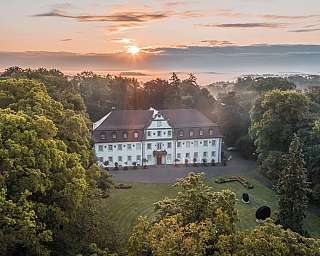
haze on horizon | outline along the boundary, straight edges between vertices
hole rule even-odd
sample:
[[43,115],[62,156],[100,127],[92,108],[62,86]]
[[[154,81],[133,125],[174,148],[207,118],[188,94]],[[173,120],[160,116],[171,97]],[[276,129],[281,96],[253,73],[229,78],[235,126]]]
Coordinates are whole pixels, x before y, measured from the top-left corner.
[[287,72],[295,72],[318,73],[320,64],[320,2],[316,0],[301,1],[277,0],[228,0],[224,1],[204,0],[176,1],[178,0],[120,1],[110,0],[106,1],[90,0],[67,1],[57,0],[40,1],[28,0],[13,0],[0,2],[0,27],[0,69],[15,65],[34,68],[40,67],[55,68],[70,72],[77,72],[83,70],[94,70],[100,72],[110,72],[137,71],[142,75],[172,71],[193,72],[215,76],[225,74]]

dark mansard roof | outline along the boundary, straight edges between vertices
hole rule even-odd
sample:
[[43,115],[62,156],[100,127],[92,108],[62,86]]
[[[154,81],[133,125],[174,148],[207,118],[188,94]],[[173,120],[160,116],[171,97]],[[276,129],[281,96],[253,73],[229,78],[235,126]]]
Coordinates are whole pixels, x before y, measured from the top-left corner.
[[[95,142],[102,142],[100,138],[100,133],[105,133],[106,141],[130,141],[140,141],[144,135],[143,131],[151,123],[154,110],[114,110],[99,123],[98,123],[93,132],[93,138]],[[169,123],[175,131],[174,136],[180,139],[187,139],[189,136],[189,130],[194,130],[194,138],[203,137],[222,137],[219,126],[213,122],[196,109],[169,109],[167,110],[160,110],[159,112]],[[128,138],[123,140],[123,132],[128,132]],[[135,139],[133,135],[134,131],[139,133],[139,138]],[[117,134],[117,139],[113,140],[112,136],[113,132]],[[183,136],[180,137],[177,135],[178,131],[183,131]],[[202,137],[199,133],[202,128],[204,133]],[[209,135],[209,130],[213,130],[213,134]]]

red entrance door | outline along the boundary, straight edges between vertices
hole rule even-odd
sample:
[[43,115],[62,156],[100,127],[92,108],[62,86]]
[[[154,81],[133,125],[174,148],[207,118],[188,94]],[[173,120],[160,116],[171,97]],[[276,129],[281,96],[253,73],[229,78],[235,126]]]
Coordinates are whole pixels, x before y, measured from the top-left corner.
[[162,163],[162,156],[163,155],[159,154],[157,156],[157,165],[161,165]]

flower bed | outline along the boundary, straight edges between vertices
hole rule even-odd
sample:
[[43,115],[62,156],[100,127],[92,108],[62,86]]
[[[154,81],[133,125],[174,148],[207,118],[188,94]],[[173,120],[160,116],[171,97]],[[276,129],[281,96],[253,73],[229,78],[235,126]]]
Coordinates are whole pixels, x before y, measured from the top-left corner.
[[253,186],[249,181],[242,177],[238,176],[232,176],[228,177],[220,177],[215,180],[215,182],[219,184],[223,183],[232,182],[236,181],[240,183],[245,187],[249,189],[253,189]]

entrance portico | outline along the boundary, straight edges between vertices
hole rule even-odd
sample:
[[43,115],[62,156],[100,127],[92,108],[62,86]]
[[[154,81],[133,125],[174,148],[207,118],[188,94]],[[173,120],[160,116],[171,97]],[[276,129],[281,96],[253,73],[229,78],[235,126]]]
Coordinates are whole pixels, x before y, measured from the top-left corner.
[[158,165],[166,164],[166,159],[167,151],[165,150],[155,150],[154,152],[153,150],[153,155],[155,159],[155,163]]

